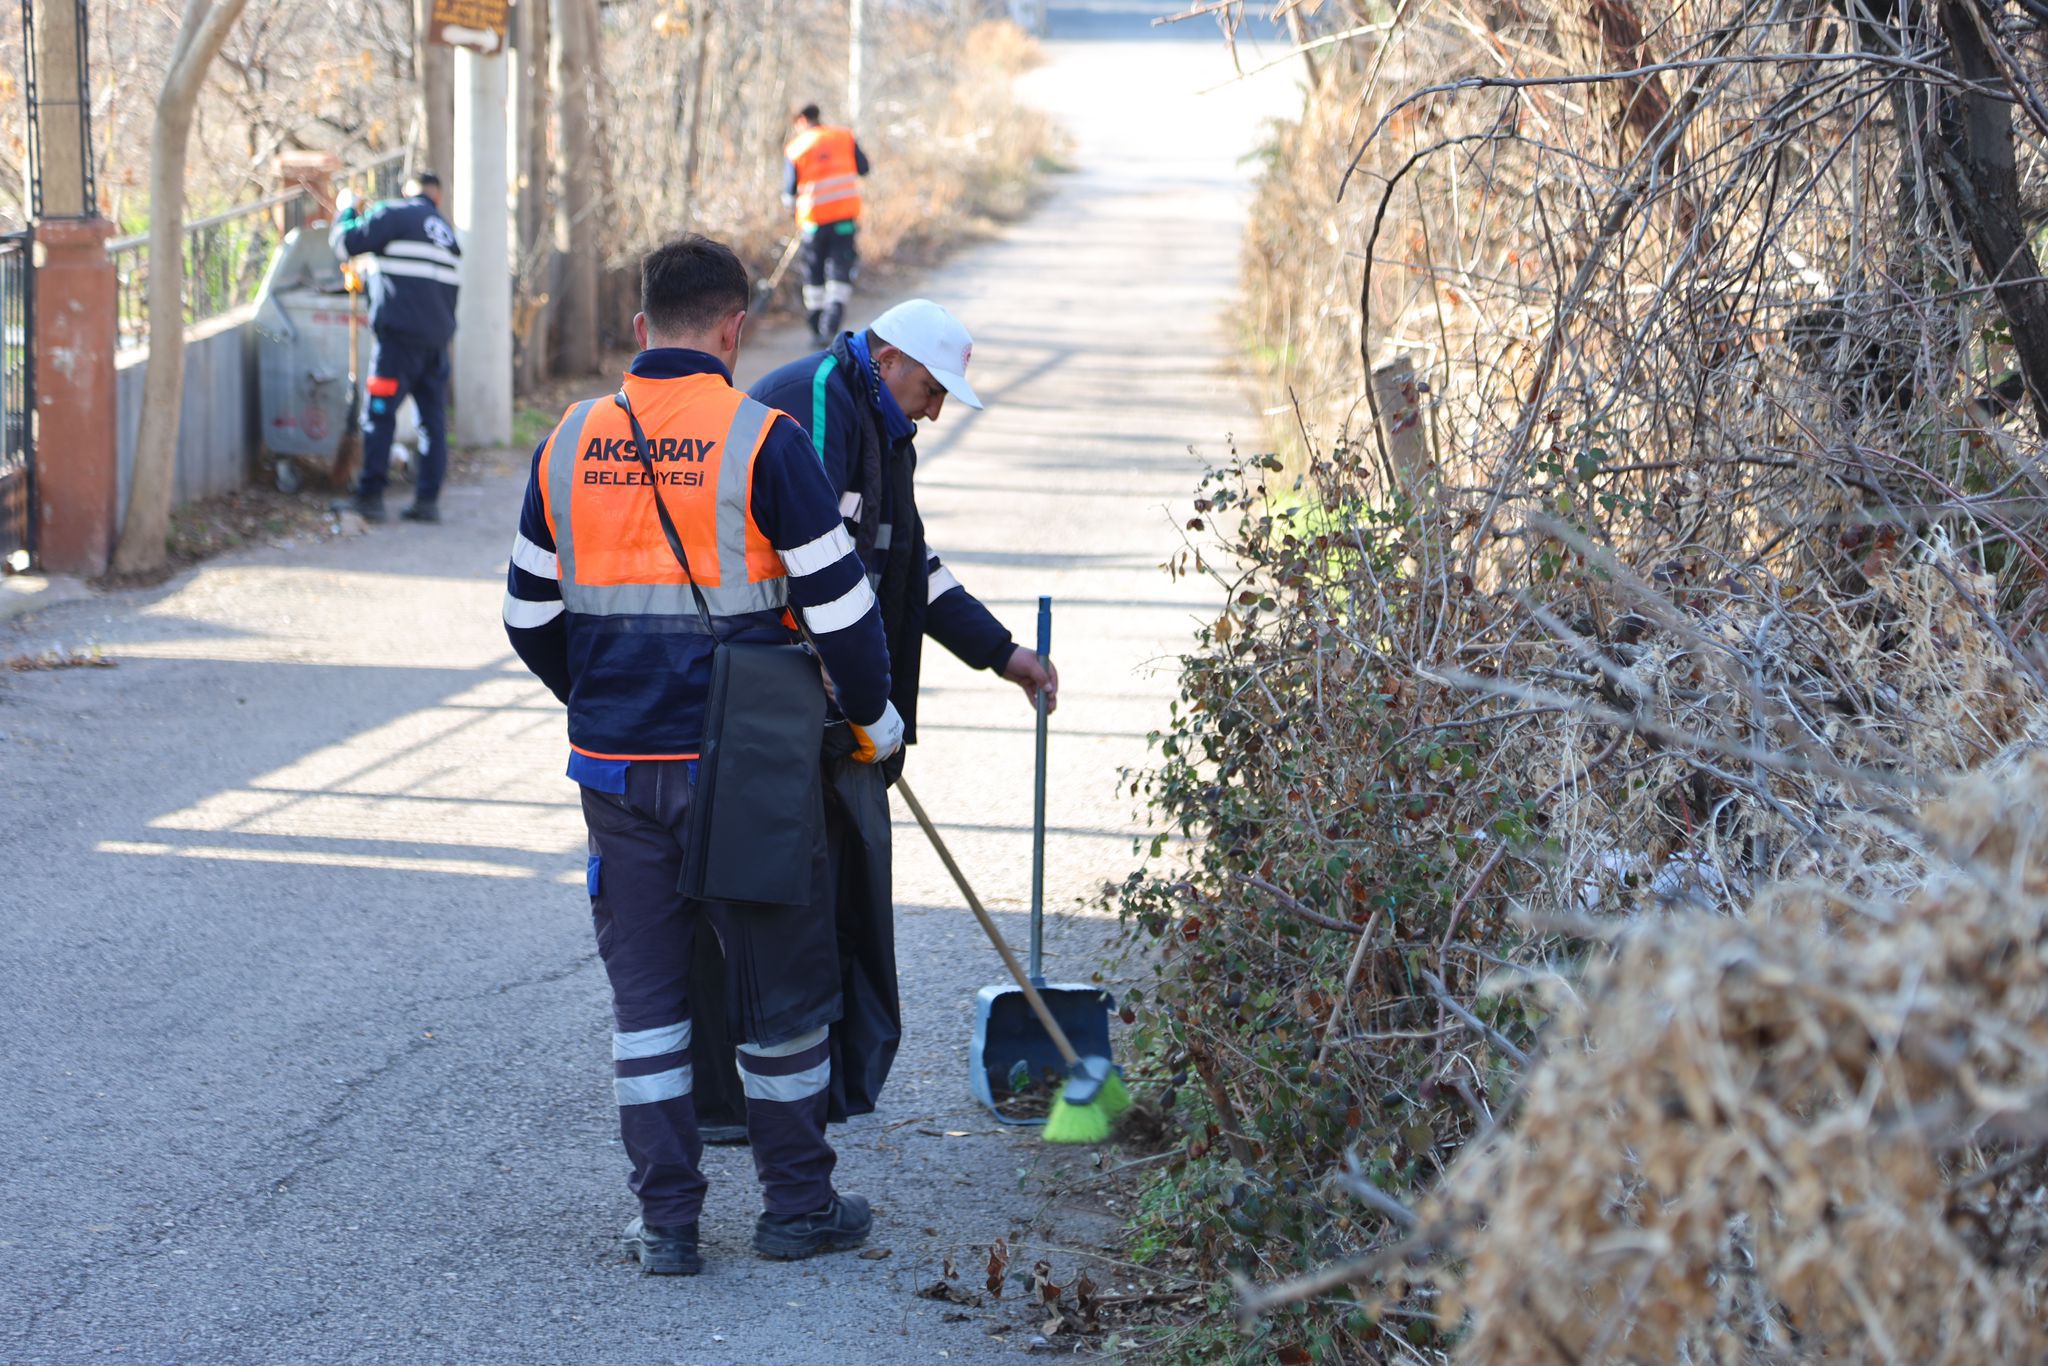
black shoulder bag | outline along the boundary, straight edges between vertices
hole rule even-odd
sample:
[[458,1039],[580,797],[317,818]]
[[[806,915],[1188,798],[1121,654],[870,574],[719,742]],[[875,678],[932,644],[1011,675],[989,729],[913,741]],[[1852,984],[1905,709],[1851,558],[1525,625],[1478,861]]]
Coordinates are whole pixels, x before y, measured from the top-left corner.
[[[819,739],[826,714],[820,664],[802,645],[720,640],[664,500],[643,431],[622,388],[613,401],[628,417],[639,461],[646,472],[663,533],[690,587],[702,628],[713,640],[712,675],[694,793],[684,832],[684,862],[678,890],[692,898],[744,904],[795,906],[811,904],[814,853],[824,835]],[[730,450],[724,458],[745,458]]]

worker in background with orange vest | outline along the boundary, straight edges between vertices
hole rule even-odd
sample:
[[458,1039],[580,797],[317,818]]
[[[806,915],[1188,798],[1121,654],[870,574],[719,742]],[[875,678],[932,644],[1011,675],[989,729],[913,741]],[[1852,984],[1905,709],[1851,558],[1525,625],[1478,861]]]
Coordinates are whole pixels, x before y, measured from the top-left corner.
[[760,1255],[787,1260],[859,1245],[871,1227],[866,1202],[835,1192],[825,1126],[832,1069],[827,1029],[841,1015],[841,979],[822,828],[814,840],[816,906],[737,906],[688,898],[678,891],[715,649],[720,642],[793,643],[800,618],[830,681],[844,751],[877,764],[900,748],[904,728],[890,700],[890,672],[877,600],[812,444],[795,420],[740,393],[730,382],[750,295],[746,269],[726,245],[689,234],[646,256],[635,333],[641,345],[618,394],[574,404],[536,452],[508,570],[504,623],[517,654],[568,708],[569,777],[579,783],[589,842],[587,881],[598,948],[612,988],[614,1095],[640,1213],[625,1238],[646,1273],[692,1275],[701,1269],[697,1227],[706,1188],[693,1098],[691,968],[694,937],[709,925],[731,966],[725,1021],[736,1033],[750,1140],[765,1204],[753,1240]]
[[793,115],[793,134],[785,149],[784,201],[794,208],[803,243],[805,278],[803,293],[808,323],[819,346],[828,345],[836,336],[858,274],[857,223],[863,206],[859,179],[869,173],[869,162],[850,129],[821,124],[819,106],[810,103]]

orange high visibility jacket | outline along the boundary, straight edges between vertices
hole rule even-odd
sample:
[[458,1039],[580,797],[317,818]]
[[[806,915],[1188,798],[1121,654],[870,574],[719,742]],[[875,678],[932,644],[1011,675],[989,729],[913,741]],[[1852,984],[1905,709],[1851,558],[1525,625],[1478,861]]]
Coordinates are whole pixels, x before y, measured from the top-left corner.
[[858,219],[862,206],[854,133],[846,127],[818,126],[800,131],[785,147],[786,158],[796,169],[796,209],[799,222],[810,227]]
[[[656,382],[626,378],[625,389],[646,435],[663,499],[713,618],[782,610],[787,600],[784,563],[756,523],[749,502],[753,461],[775,413],[713,374]],[[571,408],[541,455],[540,480],[560,567],[562,599],[568,611],[592,615],[697,615],[687,581],[652,511],[646,471],[639,461],[627,415],[608,395]]]
[[[712,356],[686,349],[654,348],[638,354],[624,382],[656,469],[652,488],[635,450],[629,423],[610,395],[574,405],[536,450],[507,571],[504,617],[508,638],[526,665],[567,705],[570,744],[587,760],[691,759],[698,751],[717,640],[786,643],[794,638],[790,612],[799,612],[847,717],[885,717],[889,687],[888,657],[875,597],[812,443],[794,421],[731,388],[728,370]],[[706,600],[716,638],[704,632],[686,579],[667,543],[653,502],[658,490]]]
[[[609,395],[572,406],[543,449],[536,472],[547,526],[554,540],[563,607],[582,621],[641,619],[635,631],[613,639],[600,629],[577,641],[583,658],[577,710],[596,723],[593,748],[572,719],[571,747],[595,759],[693,758],[694,745],[673,753],[619,747],[629,714],[648,711],[692,713],[692,725],[709,677],[691,678],[699,657],[708,662],[711,640],[674,640],[684,652],[657,669],[671,677],[658,698],[650,689],[646,618],[671,618],[675,634],[701,636],[700,618],[686,577],[662,532],[626,414]],[[624,385],[647,440],[658,486],[715,626],[728,635],[734,618],[751,618],[756,629],[778,619],[788,601],[785,563],[756,522],[750,503],[754,460],[777,413],[733,388],[720,374],[702,374],[656,382],[628,376]],[[643,713],[630,728],[637,734],[660,730]]]

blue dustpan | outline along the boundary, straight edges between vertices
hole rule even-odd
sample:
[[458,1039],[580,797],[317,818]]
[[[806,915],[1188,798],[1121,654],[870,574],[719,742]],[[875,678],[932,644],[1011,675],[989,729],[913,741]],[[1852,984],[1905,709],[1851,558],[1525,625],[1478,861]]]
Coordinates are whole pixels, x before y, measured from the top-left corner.
[[[1019,986],[1007,983],[982,988],[978,994],[976,1026],[970,1048],[970,1087],[974,1097],[1004,1123],[1039,1123],[1037,1119],[1013,1119],[998,1108],[998,1097],[1014,1095],[1021,1089],[1044,1087],[1046,1096],[1056,1093],[1069,1068]],[[1037,697],[1036,743],[1029,979],[1076,1053],[1083,1058],[1111,1058],[1109,1020],[1115,999],[1099,987],[1085,984],[1047,984],[1043,975],[1043,900],[1048,721],[1045,696]],[[1051,599],[1040,597],[1037,650],[1042,662],[1050,658]]]
[[[1018,1094],[1017,1080],[1051,1098],[1063,1084],[1069,1072],[1063,1058],[1017,985],[1006,984],[983,987],[976,997],[976,1024],[970,1048],[970,1086],[973,1096],[1003,1123],[1038,1124],[1039,1118],[1013,1118],[999,1109],[998,1100]],[[1080,1056],[1103,1058],[1111,1056],[1109,1019],[1115,999],[1102,988],[1080,984],[1047,984],[1034,972],[1032,983]]]

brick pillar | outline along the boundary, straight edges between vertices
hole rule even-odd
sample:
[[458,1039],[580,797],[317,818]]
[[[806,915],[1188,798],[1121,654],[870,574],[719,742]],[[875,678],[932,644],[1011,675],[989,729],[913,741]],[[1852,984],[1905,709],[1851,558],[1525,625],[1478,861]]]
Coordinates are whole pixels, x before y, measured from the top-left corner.
[[115,268],[105,249],[115,230],[108,219],[43,219],[34,228],[36,423],[36,483],[39,520],[37,547],[40,566],[51,572],[97,576],[107,571],[116,542],[118,473],[115,372],[117,290]]

